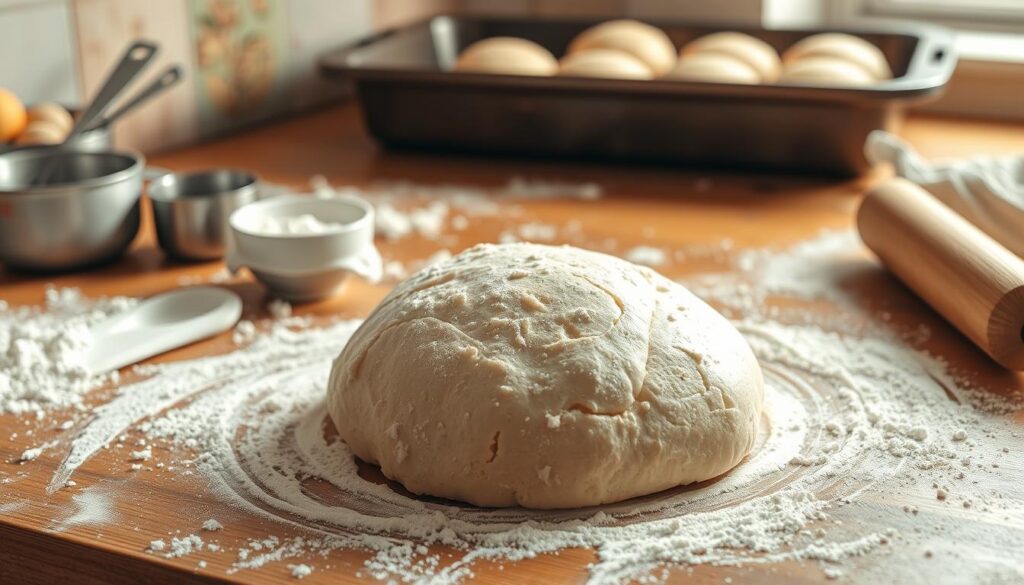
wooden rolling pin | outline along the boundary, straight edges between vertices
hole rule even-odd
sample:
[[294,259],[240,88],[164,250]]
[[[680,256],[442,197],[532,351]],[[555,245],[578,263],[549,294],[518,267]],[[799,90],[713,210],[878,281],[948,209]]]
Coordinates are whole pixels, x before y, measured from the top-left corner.
[[1024,370],[1024,261],[917,185],[903,179],[891,179],[869,191],[859,208],[857,220],[860,237],[894,274],[998,363],[1013,370]]

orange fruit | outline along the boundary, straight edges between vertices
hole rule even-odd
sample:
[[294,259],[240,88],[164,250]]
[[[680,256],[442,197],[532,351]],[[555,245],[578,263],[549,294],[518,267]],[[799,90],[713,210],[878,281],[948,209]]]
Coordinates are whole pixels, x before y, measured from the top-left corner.
[[17,96],[5,89],[0,88],[0,142],[7,142],[17,137],[24,129],[27,123],[27,114],[24,106]]

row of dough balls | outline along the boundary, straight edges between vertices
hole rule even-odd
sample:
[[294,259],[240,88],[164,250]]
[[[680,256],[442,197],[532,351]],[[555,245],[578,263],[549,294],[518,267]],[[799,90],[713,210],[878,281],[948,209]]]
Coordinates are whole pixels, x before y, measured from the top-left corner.
[[822,33],[805,38],[787,49],[781,57],[772,46],[750,35],[737,32],[722,32],[706,35],[686,44],[679,53],[666,33],[659,28],[633,20],[616,20],[603,23],[584,31],[571,42],[565,56],[559,61],[548,50],[529,40],[511,37],[493,37],[473,43],[460,54],[453,70],[461,72],[545,76],[558,75],[634,79],[661,78],[683,80],[751,84],[780,82],[787,83],[816,83],[846,85],[866,85],[892,78],[892,72],[882,52],[874,45],[858,37],[841,33]]

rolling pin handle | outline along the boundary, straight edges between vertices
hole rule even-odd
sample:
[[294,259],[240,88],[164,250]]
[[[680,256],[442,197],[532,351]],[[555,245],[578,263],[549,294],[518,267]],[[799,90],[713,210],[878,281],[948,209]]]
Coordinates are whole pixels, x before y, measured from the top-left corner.
[[862,240],[897,277],[997,362],[1012,370],[1024,370],[1024,261],[917,185],[898,177],[884,182],[867,192],[857,214],[857,225]]

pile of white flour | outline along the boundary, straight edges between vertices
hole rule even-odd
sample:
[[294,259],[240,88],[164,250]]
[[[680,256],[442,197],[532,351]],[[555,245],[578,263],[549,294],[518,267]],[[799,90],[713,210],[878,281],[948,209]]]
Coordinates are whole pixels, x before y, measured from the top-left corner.
[[46,288],[44,307],[11,308],[0,299],[0,414],[13,413],[43,418],[48,410],[70,408],[82,409],[83,394],[108,381],[116,381],[116,375],[99,378],[90,375],[84,362],[85,350],[91,342],[89,331],[91,326],[134,305],[137,300],[124,297],[95,300],[84,299],[77,290]]
[[[78,468],[104,447],[130,465],[198,475],[213,496],[255,515],[279,522],[284,532],[230,547],[206,534],[144,534],[151,555],[232,555],[232,572],[279,563],[297,578],[328,569],[333,549],[360,549],[373,553],[363,569],[364,576],[413,582],[470,578],[478,561],[509,563],[568,548],[593,547],[598,555],[588,570],[592,583],[610,583],[633,579],[658,581],[671,571],[699,564],[738,565],[814,561],[827,576],[869,575],[872,563],[904,554],[932,554],[928,541],[936,531],[956,529],[909,506],[895,518],[871,503],[907,493],[924,494],[961,515],[1019,516],[1011,503],[976,483],[980,476],[997,476],[1009,455],[999,447],[1017,438],[1011,418],[1022,410],[952,376],[941,361],[911,348],[920,332],[897,332],[841,292],[846,260],[857,255],[856,237],[846,232],[825,234],[788,250],[743,251],[730,256],[736,271],[693,277],[684,284],[727,310],[753,347],[767,374],[765,431],[749,460],[718,480],[599,508],[560,511],[488,510],[411,497],[387,485],[364,479],[346,446],[334,439],[323,401],[329,365],[359,323],[351,320],[315,324],[290,318],[246,328],[236,352],[138,369],[146,378],[124,386],[49,448],[65,457],[50,483],[50,490],[71,489]],[[97,319],[131,305],[130,298],[87,302],[71,291],[51,291],[47,310],[5,308],[0,315],[0,349],[8,382],[0,387],[5,412],[65,412],[82,406],[83,392],[105,381],[82,376],[74,360],[82,345],[81,330]],[[454,560],[430,547],[440,543],[459,551]],[[217,535],[231,535],[231,525],[217,523]],[[205,517],[181,528],[199,532]]]

